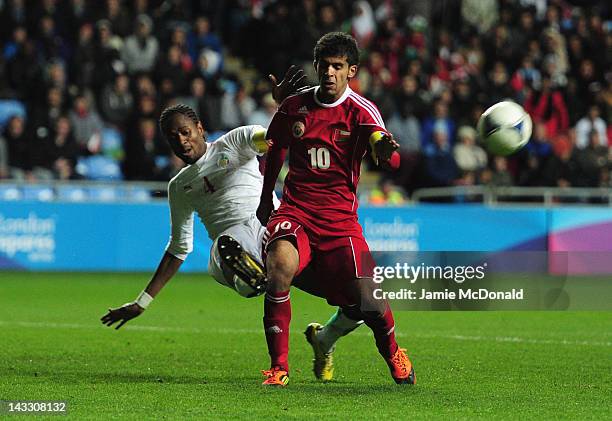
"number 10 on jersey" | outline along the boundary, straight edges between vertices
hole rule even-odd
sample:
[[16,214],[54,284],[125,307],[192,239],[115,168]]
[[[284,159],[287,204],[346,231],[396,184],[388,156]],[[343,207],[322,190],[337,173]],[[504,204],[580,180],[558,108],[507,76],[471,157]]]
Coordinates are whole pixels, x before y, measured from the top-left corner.
[[319,148],[310,148],[307,152],[310,157],[311,168],[316,169],[325,169],[329,168],[330,164],[330,153],[328,149],[324,147]]

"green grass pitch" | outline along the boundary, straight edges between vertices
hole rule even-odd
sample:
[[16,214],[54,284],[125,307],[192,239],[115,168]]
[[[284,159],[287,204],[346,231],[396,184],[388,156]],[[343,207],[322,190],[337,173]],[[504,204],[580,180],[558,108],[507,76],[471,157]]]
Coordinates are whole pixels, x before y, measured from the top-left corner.
[[419,383],[415,386],[395,386],[366,326],[340,340],[336,354],[336,380],[328,385],[316,382],[311,372],[311,352],[301,333],[310,321],[324,322],[334,310],[324,302],[296,290],[292,291],[291,382],[286,389],[262,388],[260,370],[267,368],[269,362],[261,324],[263,298],[243,299],[203,275],[180,275],[169,283],[148,310],[118,331],[103,326],[98,320],[109,306],[116,306],[133,299],[149,279],[147,274],[44,274],[0,272],[0,400],[67,400],[69,417],[76,419],[118,418],[139,419],[369,419],[552,419],[611,419],[612,312],[395,312],[399,344],[407,348],[414,363]]

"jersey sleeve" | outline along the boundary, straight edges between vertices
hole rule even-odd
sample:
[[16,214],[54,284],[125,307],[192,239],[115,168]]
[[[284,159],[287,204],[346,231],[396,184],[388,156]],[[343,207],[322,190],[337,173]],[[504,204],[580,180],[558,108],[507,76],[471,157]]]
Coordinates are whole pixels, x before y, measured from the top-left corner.
[[166,252],[181,260],[185,260],[187,256],[193,249],[193,229],[194,217],[193,215],[194,209],[190,206],[183,193],[179,188],[178,183],[171,181],[168,189],[171,224],[171,233],[169,241],[166,248]]
[[247,126],[242,126],[232,130],[225,135],[225,140],[227,147],[235,151],[240,156],[247,160],[257,156],[263,155],[267,150],[267,146],[263,140],[265,140],[266,130],[264,127],[257,125],[251,125]]
[[[371,134],[377,131],[382,131],[387,132],[383,119],[376,105],[370,101],[362,98],[360,101],[361,108],[359,113],[358,120],[360,126],[361,134],[364,139],[370,139]],[[400,165],[400,154],[395,150],[388,161],[380,163],[386,168],[394,170],[398,169]],[[376,156],[373,160],[377,161]]]
[[386,131],[385,123],[376,105],[370,101],[369,101],[364,98],[361,98],[359,104],[359,111],[357,120],[359,125],[367,132],[371,133],[375,131],[380,130]]

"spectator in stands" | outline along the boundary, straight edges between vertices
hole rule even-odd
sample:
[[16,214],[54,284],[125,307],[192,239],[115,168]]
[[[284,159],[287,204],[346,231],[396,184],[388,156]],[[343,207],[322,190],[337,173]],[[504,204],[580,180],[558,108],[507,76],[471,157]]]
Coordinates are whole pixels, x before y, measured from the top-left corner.
[[10,174],[9,171],[9,161],[8,150],[5,138],[0,136],[0,179],[8,178]]
[[395,110],[415,116],[419,120],[423,118],[426,108],[426,103],[423,98],[423,94],[419,87],[417,80],[413,75],[406,75],[401,80],[401,84],[395,96]]
[[566,75],[568,71],[569,64],[565,40],[563,36],[557,29],[551,28],[547,28],[543,34],[544,41],[545,61],[544,59],[546,73],[549,75],[554,86],[561,87],[566,85],[567,81]]
[[[612,120],[612,73],[607,75],[606,88],[601,91],[599,104],[600,104],[603,110],[603,118],[609,125]],[[607,133],[612,134],[612,133],[609,129]],[[609,135],[608,137],[609,141],[612,136]]]
[[191,71],[191,63],[186,63],[183,59],[183,54],[180,48],[176,45],[171,45],[166,55],[159,58],[155,68],[155,80],[159,87],[160,93],[163,96],[169,97],[173,95],[179,95],[185,92]]
[[63,24],[60,25],[60,29],[63,37],[67,40],[69,44],[74,45],[77,43],[79,33],[74,29],[81,28],[86,22],[90,22],[93,20],[91,16],[93,12],[87,7],[86,0],[71,0],[65,4],[62,12],[63,20]]
[[93,25],[86,23],[80,27],[78,34],[78,39],[71,63],[70,72],[71,79],[78,89],[82,90],[92,86],[94,78],[94,72],[96,68],[96,47],[94,43],[94,34]]
[[553,157],[553,141],[548,137],[546,128],[543,123],[535,123],[532,136],[529,142],[525,148],[513,157],[512,163],[514,164],[513,169],[516,175],[517,184],[521,186],[541,186],[543,182],[543,171]]
[[395,206],[404,204],[406,200],[402,192],[394,184],[390,179],[383,178],[379,184],[379,186],[374,188],[370,193],[368,200],[369,204],[376,206],[395,205]]
[[512,77],[510,84],[514,92],[513,96],[515,96],[520,103],[523,103],[526,98],[527,93],[530,86],[537,90],[541,85],[541,73],[535,66],[533,59],[529,56],[523,57],[521,67],[516,70]]
[[159,154],[158,147],[159,142],[157,139],[157,125],[155,120],[148,118],[143,118],[138,123],[138,136],[127,140],[126,145],[126,153],[124,165],[124,173],[127,179],[132,180],[148,180],[150,181],[158,179],[162,169],[157,168],[156,159]]
[[4,2],[4,6],[0,12],[0,31],[2,42],[9,36],[11,29],[20,26],[24,28],[27,26],[26,16],[25,0],[14,0],[10,1]]
[[477,174],[485,168],[486,168],[488,160],[486,152],[480,146],[476,144],[476,131],[474,128],[467,126],[461,126],[457,132],[457,143],[453,148],[453,156],[458,167],[463,172],[471,172]]
[[57,121],[52,135],[53,145],[53,169],[57,178],[61,180],[76,179],[80,178],[74,169],[75,169],[79,153],[78,146],[72,132],[72,128],[68,116],[61,116]]
[[322,3],[320,6],[318,16],[318,30],[317,39],[325,33],[335,31],[339,29],[340,23],[339,25],[338,12],[333,3]]
[[403,102],[398,112],[394,113],[391,117],[387,119],[387,127],[390,132],[395,134],[396,139],[400,146],[399,154],[419,153],[421,149],[421,131],[419,122],[413,113],[415,111],[409,102]]
[[195,110],[201,121],[206,131],[210,133],[219,130],[221,125],[220,120],[220,101],[215,95],[211,95],[207,90],[206,82],[201,77],[195,77],[191,82],[189,95],[176,98],[176,103],[182,103]]
[[213,51],[221,55],[222,51],[222,44],[218,36],[213,32],[211,32],[210,23],[209,19],[205,16],[199,16],[195,21],[193,29],[189,34],[187,39],[188,51],[194,64],[198,59],[201,51],[205,49]]
[[603,147],[600,138],[600,133],[593,129],[589,134],[587,147],[578,150],[576,154],[576,159],[580,175],[578,180],[578,185],[588,187],[603,187],[608,178],[606,173],[609,171],[609,163],[608,159],[609,151],[607,144]]
[[122,74],[116,77],[114,83],[106,86],[102,92],[100,99],[100,109],[103,117],[110,123],[116,126],[123,132],[124,124],[128,118],[134,103],[134,99],[130,90],[128,75]]
[[131,32],[132,24],[132,20],[127,8],[123,5],[121,0],[106,0],[106,6],[103,10],[103,14],[99,16],[99,19],[104,19],[110,22],[113,33],[114,33],[121,37],[126,37]]
[[262,99],[261,106],[257,107],[249,117],[247,121],[248,125],[260,125],[264,127],[268,127],[278,107],[271,93],[267,93]]
[[430,145],[434,144],[434,128],[439,127],[443,127],[449,147],[454,143],[455,123],[453,119],[448,116],[448,105],[443,100],[439,99],[434,102],[433,115],[425,119],[422,126],[422,147],[425,151]]
[[540,90],[530,90],[525,101],[525,109],[531,116],[534,122],[541,122],[545,124],[547,129],[547,135],[552,139],[569,128],[569,118],[566,105],[561,92],[552,85],[552,81],[549,76],[542,77],[542,85]]
[[371,6],[368,1],[363,0],[359,0],[353,4],[353,14],[346,28],[346,32],[350,32],[357,41],[360,48],[367,49],[374,37],[376,30],[376,24]]
[[26,28],[22,26],[18,26],[13,29],[12,35],[12,39],[5,43],[2,51],[2,55],[5,60],[10,61],[20,50],[24,48],[25,43],[28,39],[28,34]]
[[91,87],[94,91],[94,95],[98,95],[105,85],[113,81],[117,73],[122,73],[125,69],[125,64],[120,59],[120,54],[123,44],[123,40],[112,32],[112,24],[107,20],[103,19],[96,23],[97,35],[97,41],[94,48],[94,60],[95,70],[93,74]]
[[7,61],[7,74],[9,82],[9,86],[13,89],[16,98],[28,101],[34,100],[42,89],[43,81],[43,66],[35,44],[32,40],[27,39],[19,47],[12,59]]
[[54,19],[50,15],[42,16],[38,24],[39,30],[37,39],[38,49],[42,54],[45,60],[61,58],[63,60],[67,60],[69,56],[68,46],[66,44],[63,38],[58,35]]
[[512,99],[513,97],[513,92],[510,85],[510,79],[505,63],[498,61],[494,63],[493,67],[488,76],[488,83],[487,94],[491,104],[505,100]]
[[5,129],[3,137],[8,151],[8,165],[11,178],[23,180],[27,178],[31,180],[31,165],[29,151],[29,146],[30,142],[25,129],[25,123],[23,118],[19,116],[14,116],[9,119]]
[[461,16],[463,21],[475,28],[481,34],[485,34],[494,25],[498,18],[499,12],[496,0],[464,0],[461,4]]
[[608,147],[607,128],[606,122],[600,117],[600,108],[596,105],[592,105],[589,109],[588,114],[579,120],[576,125],[576,147],[579,149],[583,149],[589,146],[592,136],[592,132],[594,131],[598,133],[597,139],[600,143],[599,146]]
[[248,95],[244,86],[240,82],[236,83],[227,83],[225,92],[222,98],[221,107],[221,122],[223,130],[230,130],[233,128],[246,124],[252,113],[256,108],[256,104],[253,98]]
[[531,154],[537,157],[540,161],[544,161],[551,156],[553,152],[552,143],[548,135],[546,127],[542,122],[536,122],[534,126],[532,137],[526,147],[526,150]]
[[223,68],[223,59],[221,53],[205,47],[200,53],[196,63],[195,70],[196,73],[205,80],[214,83],[214,81],[219,75]]
[[475,97],[473,89],[468,78],[463,78],[456,81],[453,85],[452,98],[452,102],[450,107],[450,111],[453,118],[459,125],[472,125],[472,110],[477,104],[477,98]]
[[563,145],[556,148],[559,150],[544,166],[542,176],[545,185],[557,187],[571,187],[581,184],[578,182],[579,170],[574,146],[571,141],[564,141],[558,145]]
[[155,65],[159,51],[159,44],[157,39],[152,35],[153,23],[150,17],[144,14],[137,16],[134,34],[127,37],[121,51],[121,58],[127,68],[128,73],[132,75],[142,72],[151,72]]
[[513,186],[513,181],[512,176],[508,170],[508,162],[506,158],[501,156],[497,156],[493,158],[493,164],[492,169],[483,172],[481,177],[483,183],[490,186],[501,187]]
[[172,153],[171,154],[168,163],[165,167],[160,170],[159,176],[159,180],[165,181],[170,180],[177,175],[180,170],[185,167],[185,163],[179,157]]
[[148,74],[140,74],[133,85],[134,91],[134,95],[138,101],[143,97],[150,97],[155,98],[157,95],[157,89],[153,82],[151,78]]
[[426,171],[428,183],[431,187],[443,187],[453,185],[459,175],[458,168],[452,153],[449,138],[449,134],[447,126],[442,122],[438,122],[433,129],[433,139],[431,144],[427,145],[424,149]]
[[33,108],[29,110],[29,116],[30,126],[36,130],[40,127],[43,127],[50,131],[54,126],[56,121],[61,115],[67,111],[65,105],[65,98],[61,90],[56,87],[52,87],[47,90],[46,98],[46,102],[39,104],[34,104]]
[[577,91],[578,96],[584,99],[588,103],[593,103],[595,99],[593,94],[595,90],[598,80],[595,66],[593,60],[586,58],[580,62],[578,70],[578,76],[576,77]]
[[101,134],[103,127],[103,122],[99,115],[95,110],[92,105],[88,95],[84,94],[80,94],[75,98],[73,108],[69,114],[70,122],[73,128],[74,136],[79,149],[82,154],[96,154],[100,151],[101,143]]

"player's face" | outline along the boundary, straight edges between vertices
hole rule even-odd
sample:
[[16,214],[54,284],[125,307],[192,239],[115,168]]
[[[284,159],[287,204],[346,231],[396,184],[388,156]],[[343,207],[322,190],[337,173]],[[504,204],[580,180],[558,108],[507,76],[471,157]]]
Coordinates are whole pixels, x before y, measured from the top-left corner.
[[349,65],[346,55],[341,57],[324,57],[314,64],[317,72],[320,89],[319,90],[320,99],[326,102],[333,102],[340,98],[344,92],[350,79],[354,77],[357,71],[357,65]]
[[193,164],[204,155],[206,149],[206,145],[204,137],[204,130],[200,122],[196,124],[190,119],[178,113],[172,116],[167,130],[164,135],[175,155],[187,164]]

